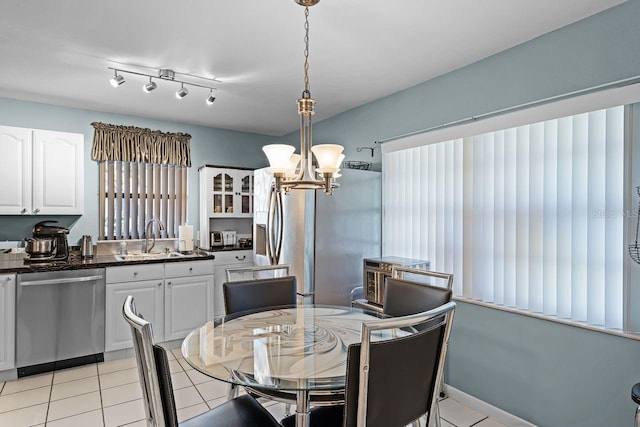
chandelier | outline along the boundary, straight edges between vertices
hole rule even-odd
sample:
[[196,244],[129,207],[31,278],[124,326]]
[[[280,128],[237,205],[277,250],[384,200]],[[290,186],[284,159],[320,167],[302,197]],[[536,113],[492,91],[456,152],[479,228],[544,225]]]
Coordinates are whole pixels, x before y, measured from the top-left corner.
[[[340,164],[344,158],[343,151],[343,146],[335,144],[312,145],[312,118],[315,100],[311,98],[309,79],[309,64],[308,60],[309,52],[309,25],[308,21],[309,7],[316,4],[321,0],[293,0],[297,3],[305,7],[304,89],[301,98],[297,100],[298,110],[300,117],[300,154],[294,154],[295,147],[283,144],[273,144],[264,146],[263,150],[268,158],[270,166],[267,170],[274,175],[276,190],[288,193],[292,189],[316,190],[321,189],[330,195],[336,186],[335,179],[339,177]],[[314,170],[314,156],[318,167]]]

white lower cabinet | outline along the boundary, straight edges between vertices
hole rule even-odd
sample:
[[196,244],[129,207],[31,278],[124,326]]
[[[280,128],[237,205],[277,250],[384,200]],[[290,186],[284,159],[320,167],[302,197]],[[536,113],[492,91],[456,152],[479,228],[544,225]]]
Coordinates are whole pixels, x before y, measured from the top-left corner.
[[122,307],[127,295],[133,295],[137,311],[147,320],[151,321],[155,341],[160,342],[184,338],[193,329],[213,319],[214,294],[213,265],[212,260],[175,262],[162,264],[148,264],[107,268],[105,351],[121,350],[132,347],[131,330],[122,315]]
[[0,371],[12,369],[15,367],[15,286],[16,278],[15,274],[8,274],[4,275],[0,275]]
[[214,269],[212,261],[191,261],[189,262],[170,263],[165,264],[165,282],[164,301],[165,321],[164,340],[166,341],[184,338],[192,330],[214,318],[214,280],[213,275]]
[[163,278],[159,279],[106,284],[106,311],[105,334],[105,351],[121,350],[132,347],[132,338],[130,326],[124,319],[122,315],[122,308],[127,295],[133,295],[137,312],[141,314],[143,318],[151,322],[155,341],[162,342],[164,335],[164,293]]
[[[214,267],[215,265],[214,272],[215,290],[214,294],[215,312],[216,317],[225,314],[224,300],[223,295],[223,283],[227,282],[226,269],[229,268],[253,267],[252,250],[242,250],[240,251],[217,252],[215,256]],[[236,275],[234,280],[239,280]]]

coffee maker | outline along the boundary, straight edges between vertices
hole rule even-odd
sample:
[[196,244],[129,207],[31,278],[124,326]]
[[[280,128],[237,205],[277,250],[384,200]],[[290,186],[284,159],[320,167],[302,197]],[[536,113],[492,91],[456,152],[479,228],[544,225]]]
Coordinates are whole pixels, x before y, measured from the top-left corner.
[[69,230],[63,226],[50,225],[58,222],[56,221],[43,221],[36,224],[32,230],[33,238],[27,238],[25,251],[29,256],[28,261],[33,262],[41,262],[64,261],[68,261],[69,251],[67,236]]

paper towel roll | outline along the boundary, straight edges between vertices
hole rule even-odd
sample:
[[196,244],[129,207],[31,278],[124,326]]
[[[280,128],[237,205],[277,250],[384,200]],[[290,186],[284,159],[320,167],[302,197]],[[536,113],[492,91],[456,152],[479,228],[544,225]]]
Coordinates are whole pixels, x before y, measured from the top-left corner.
[[184,252],[189,252],[193,251],[193,225],[183,225],[179,227],[179,251]]

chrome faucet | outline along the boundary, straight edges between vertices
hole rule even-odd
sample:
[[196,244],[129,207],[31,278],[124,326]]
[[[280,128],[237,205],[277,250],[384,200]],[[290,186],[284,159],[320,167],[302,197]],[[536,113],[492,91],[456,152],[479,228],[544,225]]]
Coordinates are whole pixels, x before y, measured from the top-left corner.
[[151,225],[155,222],[158,224],[159,230],[165,230],[165,226],[160,220],[156,219],[152,219],[147,222],[145,230],[145,240],[143,250],[144,253],[150,253],[155,245],[155,233],[152,237],[152,241],[150,243]]

